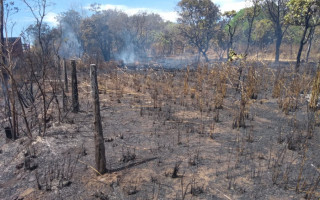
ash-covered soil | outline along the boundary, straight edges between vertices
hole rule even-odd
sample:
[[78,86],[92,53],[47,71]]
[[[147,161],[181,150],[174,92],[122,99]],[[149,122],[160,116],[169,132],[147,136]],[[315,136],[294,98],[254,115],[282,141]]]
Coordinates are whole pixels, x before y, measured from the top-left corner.
[[[272,97],[277,72],[273,69],[256,68],[257,79],[256,98],[247,100],[245,108],[245,127],[234,127],[241,105],[241,93],[236,90],[237,70],[215,66],[209,66],[199,70],[166,72],[149,70],[136,72],[119,69],[112,73],[99,75],[100,102],[108,173],[98,176],[95,171],[93,120],[93,115],[90,92],[90,83],[86,73],[80,74],[79,80],[80,106],[82,110],[78,113],[67,112],[59,124],[56,118],[57,111],[52,109],[52,119],[48,124],[46,136],[38,136],[38,130],[34,130],[32,140],[22,137],[15,141],[7,140],[3,131],[0,141],[0,199],[168,199],[302,199],[307,198],[320,199],[320,185],[317,181],[320,175],[320,141],[318,112],[313,113],[315,117],[314,122],[308,118],[306,94],[302,93],[294,98],[297,107],[285,109],[286,105],[278,102],[282,99],[284,103],[289,95],[283,91],[278,98]],[[221,81],[225,86],[226,92],[222,104],[219,100],[222,86]],[[291,85],[289,75],[284,73],[282,80],[285,86]],[[305,84],[302,74],[298,84]],[[311,88],[300,88],[301,91],[310,92]],[[306,72],[305,77],[313,77]],[[307,127],[312,123],[313,130]],[[313,135],[309,138],[311,130]]]

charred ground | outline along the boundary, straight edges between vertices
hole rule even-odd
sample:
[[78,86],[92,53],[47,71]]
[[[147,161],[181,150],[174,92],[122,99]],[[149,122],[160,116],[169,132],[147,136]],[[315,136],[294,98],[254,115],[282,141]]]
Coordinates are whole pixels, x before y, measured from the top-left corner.
[[[90,94],[91,89],[86,65],[78,63],[78,72],[80,112],[76,114],[68,110],[61,115],[60,123],[58,119],[60,103],[51,105],[46,135],[37,136],[39,130],[34,126],[32,139],[22,135],[16,141],[6,140],[3,132],[1,139],[0,168],[0,199],[304,199],[316,199],[320,197],[319,180],[320,180],[319,115],[317,109],[311,109],[308,99],[313,90],[317,75],[315,66],[303,66],[297,73],[289,66],[279,66],[275,68],[263,63],[242,62],[236,63],[205,64],[179,70],[168,70],[161,68],[146,68],[142,70],[130,70],[101,64],[99,77],[100,102],[108,173],[97,177],[94,160],[93,108]],[[70,105],[70,93],[67,93]]]

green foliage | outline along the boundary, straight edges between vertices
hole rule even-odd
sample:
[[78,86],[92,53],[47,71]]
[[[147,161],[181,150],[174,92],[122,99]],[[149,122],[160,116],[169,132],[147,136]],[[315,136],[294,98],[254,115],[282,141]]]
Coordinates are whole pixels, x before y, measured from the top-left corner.
[[170,55],[174,53],[175,46],[176,47],[177,47],[179,43],[183,43],[183,39],[180,36],[178,30],[178,25],[174,23],[168,21],[162,31],[155,32],[154,39],[154,45],[153,45],[155,53],[158,55]]
[[[249,0],[257,6],[247,7],[237,12],[233,10],[225,12],[221,15],[219,7],[210,0],[179,0],[177,11],[179,16],[178,23],[166,22],[157,14],[141,12],[130,16],[122,11],[114,10],[102,10],[98,3],[91,6],[92,15],[84,17],[76,11],[72,9],[62,13],[57,17],[60,26],[51,33],[51,28],[44,25],[41,34],[43,39],[48,41],[44,44],[57,43],[59,38],[62,43],[60,50],[61,55],[68,56],[65,52],[79,46],[79,52],[91,55],[98,55],[105,60],[124,58],[121,54],[132,53],[137,59],[152,55],[158,56],[175,54],[185,52],[185,47],[197,49],[199,54],[207,58],[206,52],[212,47],[220,58],[224,58],[231,48],[241,52],[245,43],[255,47],[264,47],[273,44],[275,40],[279,50],[282,41],[291,45],[300,44],[303,27],[306,23],[305,19],[309,18],[308,27],[320,24],[319,7],[319,0]],[[33,37],[37,32],[37,27],[30,27],[27,31],[36,44],[38,38]],[[50,37],[54,38],[55,42],[49,41]],[[313,37],[316,42],[318,37]],[[307,35],[310,32],[308,28]]]
[[300,66],[300,62],[303,49],[303,47],[308,41],[310,39],[314,29],[316,26],[320,25],[320,14],[319,16],[320,8],[320,1],[318,0],[290,0],[287,5],[289,9],[287,14],[285,17],[286,24],[287,23],[292,25],[301,26],[304,28],[300,42],[299,50],[298,51],[296,65],[296,70]]
[[[230,21],[229,24],[233,27],[237,25],[237,23],[239,28],[238,33],[238,38],[239,38],[238,42],[245,42],[246,36],[249,30],[249,25],[248,20],[246,20],[248,12],[249,13],[251,12],[247,10],[249,9],[247,8],[243,8],[245,9],[241,9]],[[256,40],[257,40],[258,36],[257,36],[255,27],[256,28],[264,28],[259,25],[262,21],[262,23],[266,23],[267,18],[268,19],[266,14],[263,12],[259,12],[259,13],[255,19],[254,23],[253,24],[253,39]],[[271,29],[264,35],[269,35],[269,34],[272,29]],[[263,33],[259,33],[261,34],[257,34],[260,35]],[[262,31],[260,30],[259,30],[260,32]],[[263,38],[263,37],[264,36],[260,37]]]
[[253,41],[255,41],[264,44],[272,43],[273,38],[274,30],[272,22],[268,19],[262,19],[258,21],[254,24]]
[[306,26],[310,27],[312,26],[316,26],[320,24],[319,15],[320,5],[320,1],[318,0],[290,0],[287,5],[289,9],[288,13],[285,17],[286,23],[293,25],[302,26]]
[[289,26],[287,30],[286,31],[286,35],[285,33],[283,38],[284,42],[291,44],[298,44],[300,40],[300,35],[302,34],[303,30],[302,31],[301,27],[297,26]]
[[[44,23],[43,23],[39,33],[39,26],[35,24],[34,25],[30,25],[26,30],[26,35],[27,37],[32,39],[35,49],[41,50],[40,49],[40,43],[39,39],[40,39],[44,49],[43,49],[45,54],[50,54],[51,51],[54,51],[54,48],[58,46],[57,41],[59,41],[61,38],[61,31],[56,28],[51,28],[48,24]],[[40,38],[39,36],[40,33]]]
[[231,49],[229,53],[229,57],[228,61],[231,62],[239,60],[245,60],[247,55],[243,54],[238,54],[233,50]]
[[[244,22],[244,18],[242,14],[243,13],[239,13],[240,11],[238,13],[234,10],[230,11],[228,11],[224,12],[222,16],[224,17],[227,25],[225,26],[225,30],[228,31],[228,26],[231,27],[236,27],[240,24],[243,24]],[[240,10],[243,11],[243,10],[244,9]]]
[[207,0],[181,0],[178,4],[179,9],[178,11],[179,17],[178,21],[180,25],[181,23],[180,29],[183,36],[188,39],[191,45],[198,48],[199,53],[203,54],[207,61],[206,53],[209,47],[210,41],[214,36],[214,29],[220,17],[219,7],[212,2],[213,1]]

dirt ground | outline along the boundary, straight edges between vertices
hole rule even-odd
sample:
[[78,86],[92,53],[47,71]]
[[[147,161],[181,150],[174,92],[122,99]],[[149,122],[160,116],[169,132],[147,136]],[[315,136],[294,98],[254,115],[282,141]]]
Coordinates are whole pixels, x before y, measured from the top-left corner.
[[[90,84],[86,73],[80,74],[79,79],[80,107],[81,111],[77,113],[68,112],[59,124],[55,117],[49,122],[46,136],[40,137],[35,129],[33,140],[23,136],[15,141],[7,140],[3,131],[0,141],[0,199],[172,199],[306,199],[320,199],[320,162],[320,140],[318,116],[317,112],[313,113],[315,117],[312,128],[307,108],[307,95],[311,90],[313,73],[307,70],[301,70],[298,83],[299,96],[290,96],[289,89],[281,93],[279,98],[273,97],[277,77],[283,82],[281,91],[293,84],[285,68],[277,75],[279,70],[257,65],[255,69],[256,98],[247,98],[244,111],[244,127],[235,126],[241,107],[241,93],[237,89],[237,67],[210,65],[200,69],[188,70],[143,70],[137,71],[120,69],[99,75],[100,102],[108,173],[98,176],[95,171],[94,150],[93,115],[90,91]],[[249,67],[243,70],[243,85],[250,77]],[[287,108],[283,102],[292,97],[296,106]],[[223,87],[225,92],[222,104],[219,100],[223,94]],[[56,116],[56,111],[53,107],[52,115]],[[314,134],[309,137],[310,130]]]

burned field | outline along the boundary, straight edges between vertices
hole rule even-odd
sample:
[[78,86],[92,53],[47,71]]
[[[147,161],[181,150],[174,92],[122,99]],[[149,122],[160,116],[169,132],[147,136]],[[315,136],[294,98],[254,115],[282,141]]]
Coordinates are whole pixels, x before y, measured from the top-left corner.
[[[109,64],[100,64],[98,77],[101,118],[104,140],[107,173],[99,175],[96,171],[93,114],[89,69],[86,64],[78,62],[77,67],[80,112],[72,113],[71,87],[64,97],[60,86],[54,87],[57,101],[53,100],[47,113],[46,132],[42,135],[43,129],[41,119],[35,115],[35,110],[28,111],[32,138],[23,135],[27,132],[20,129],[20,137],[14,141],[6,139],[4,128],[0,142],[0,199],[7,199],[305,199],[318,199],[320,195],[320,153],[319,116],[317,104],[320,74],[316,66],[302,66],[297,73],[289,66],[268,67],[268,64],[253,62],[206,64],[177,70],[167,70],[163,68],[145,68],[141,70],[130,70],[113,66]],[[63,99],[67,101],[63,110]],[[35,106],[40,100],[35,98]]]

